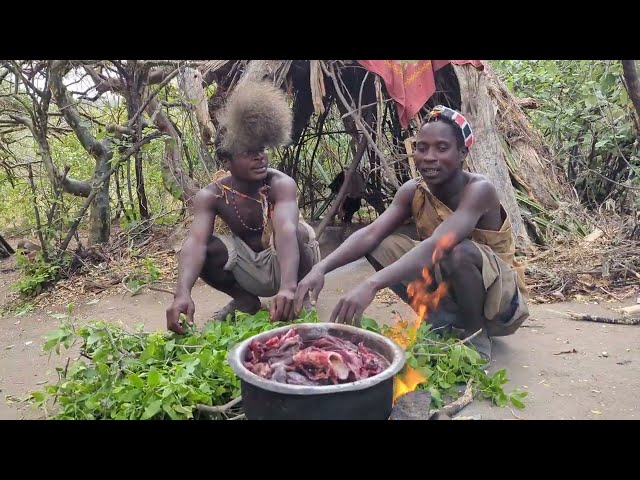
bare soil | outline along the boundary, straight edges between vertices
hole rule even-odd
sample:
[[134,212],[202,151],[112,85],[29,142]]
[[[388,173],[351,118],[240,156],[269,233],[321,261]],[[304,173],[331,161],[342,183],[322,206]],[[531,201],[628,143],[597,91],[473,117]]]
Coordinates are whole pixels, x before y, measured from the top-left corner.
[[[640,405],[640,326],[611,325],[571,320],[562,315],[567,311],[611,315],[613,307],[634,304],[635,298],[624,303],[606,304],[563,303],[531,306],[531,317],[515,335],[494,340],[493,359],[489,370],[506,369],[510,380],[507,389],[518,387],[528,390],[525,409],[498,408],[485,401],[477,400],[463,410],[462,415],[479,415],[484,419],[636,419]],[[65,365],[67,354],[50,356],[42,351],[43,335],[56,327],[58,321],[50,315],[64,312],[64,307],[53,303],[51,307],[45,307],[23,315],[0,318],[0,412],[0,419],[36,419],[44,416],[19,400],[57,378],[55,367]],[[163,292],[147,291],[133,297],[115,289],[101,297],[89,296],[74,304],[74,316],[78,321],[101,320],[123,323],[128,326],[143,323],[146,330],[165,329],[165,310],[172,298]],[[366,261],[359,261],[328,274],[318,307],[320,318],[327,321],[332,308],[345,290],[358,284],[373,271]],[[196,320],[200,326],[230,298],[198,282],[193,292],[196,309]],[[402,303],[392,303],[376,300],[364,314],[386,323],[398,312],[402,315],[410,315],[410,308]],[[0,298],[4,298],[17,275],[13,258],[0,261]]]

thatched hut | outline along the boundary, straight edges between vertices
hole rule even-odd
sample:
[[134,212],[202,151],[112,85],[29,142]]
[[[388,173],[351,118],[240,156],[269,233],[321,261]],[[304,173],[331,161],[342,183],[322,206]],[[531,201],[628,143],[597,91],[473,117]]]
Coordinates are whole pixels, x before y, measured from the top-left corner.
[[[325,191],[332,178],[321,165],[333,162],[337,168],[333,172],[346,168],[342,190],[347,191],[353,172],[359,171],[366,180],[365,200],[379,212],[383,211],[399,185],[416,174],[412,166],[411,141],[426,110],[437,104],[444,104],[460,111],[470,120],[475,132],[476,140],[470,151],[466,167],[489,177],[497,187],[504,206],[511,218],[518,245],[525,248],[542,237],[539,227],[545,221],[537,214],[554,211],[562,204],[574,204],[576,200],[561,167],[554,162],[540,135],[530,125],[522,108],[535,107],[535,102],[514,97],[486,63],[475,61],[403,61],[307,60],[216,60],[207,62],[200,70],[204,84],[217,83],[217,92],[208,102],[209,117],[215,122],[215,114],[226,94],[244,80],[268,78],[289,93],[294,111],[293,143],[279,154],[280,167],[295,178],[304,193],[302,206],[317,218],[324,213],[321,231],[332,218],[335,209],[345,196],[341,190],[336,199],[326,198]],[[351,139],[349,146],[332,158],[318,159],[316,155],[322,137],[337,135]],[[332,212],[327,213],[327,205],[333,200]],[[338,121],[342,128],[336,131]],[[209,123],[207,129],[216,128]]]

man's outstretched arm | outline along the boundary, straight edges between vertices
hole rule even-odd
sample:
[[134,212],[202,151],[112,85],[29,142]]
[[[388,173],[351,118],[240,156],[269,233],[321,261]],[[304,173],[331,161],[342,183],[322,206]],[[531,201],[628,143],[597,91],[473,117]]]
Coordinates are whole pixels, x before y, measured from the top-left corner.
[[437,227],[432,236],[423,241],[397,261],[376,273],[360,285],[343,296],[333,310],[330,321],[342,323],[352,323],[360,318],[365,309],[371,302],[377,291],[407,280],[411,281],[417,279],[421,275],[423,268],[430,268],[459,243],[470,236],[482,216],[490,209],[500,204],[495,188],[488,182],[478,182],[469,186],[465,192],[458,209]]
[[294,302],[294,296],[298,281],[297,277],[300,259],[300,255],[297,237],[297,230],[299,215],[299,210],[297,204],[297,188],[294,180],[289,177],[277,178],[272,191],[274,202],[273,226],[275,245],[281,272],[280,287],[279,291],[273,299],[271,304],[270,315],[272,321],[291,320],[295,317]]
[[416,188],[415,182],[409,181],[399,189],[392,203],[384,213],[371,224],[350,236],[347,240],[328,256],[312,268],[311,272],[299,283],[296,293],[296,311],[300,311],[306,293],[310,292],[310,301],[314,305],[324,284],[324,275],[335,269],[359,259],[374,250],[384,238],[388,236],[411,216],[411,204]]
[[177,284],[173,302],[166,311],[167,329],[183,335],[184,331],[179,321],[179,313],[185,313],[187,324],[193,324],[195,306],[191,297],[191,291],[202,270],[206,257],[207,246],[216,215],[215,210],[215,195],[207,189],[203,189],[196,194],[194,201],[194,216],[189,235],[182,248],[180,253]]

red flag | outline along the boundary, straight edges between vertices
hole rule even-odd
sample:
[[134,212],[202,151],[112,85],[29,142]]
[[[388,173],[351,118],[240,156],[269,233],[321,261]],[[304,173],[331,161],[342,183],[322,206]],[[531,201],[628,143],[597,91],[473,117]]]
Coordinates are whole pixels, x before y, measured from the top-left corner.
[[434,72],[450,63],[461,64],[470,63],[480,70],[484,67],[479,60],[420,60],[412,62],[393,60],[357,60],[368,70],[379,75],[384,80],[388,93],[396,101],[401,126],[406,129],[410,121],[419,111],[433,94],[435,90],[435,81]]

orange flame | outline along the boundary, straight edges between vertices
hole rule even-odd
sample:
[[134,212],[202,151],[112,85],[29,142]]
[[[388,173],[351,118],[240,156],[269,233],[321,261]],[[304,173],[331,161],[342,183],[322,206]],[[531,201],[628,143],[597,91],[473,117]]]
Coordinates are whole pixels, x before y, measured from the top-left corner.
[[[442,299],[448,293],[448,286],[445,282],[441,282],[433,293],[429,289],[433,283],[433,277],[431,271],[426,267],[422,271],[422,277],[409,284],[407,288],[407,293],[410,299],[410,303],[417,316],[413,321],[397,320],[387,333],[387,336],[395,341],[406,350],[414,344],[422,321],[428,319],[429,313],[437,309]],[[419,384],[427,380],[419,371],[407,365],[403,373],[397,375],[394,379],[394,387],[393,402],[395,403],[399,397],[416,389]],[[453,245],[455,240],[453,234],[446,234],[437,241],[432,257],[433,265],[439,262]]]
[[398,398],[416,389],[417,386],[428,379],[419,372],[419,371],[410,367],[407,367],[406,371],[398,375],[394,378],[393,402],[395,403]]
[[432,260],[433,264],[437,264],[452,246],[453,248],[455,241],[455,236],[451,233],[447,233],[440,238],[436,243],[436,246],[432,255]]

